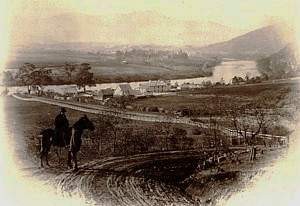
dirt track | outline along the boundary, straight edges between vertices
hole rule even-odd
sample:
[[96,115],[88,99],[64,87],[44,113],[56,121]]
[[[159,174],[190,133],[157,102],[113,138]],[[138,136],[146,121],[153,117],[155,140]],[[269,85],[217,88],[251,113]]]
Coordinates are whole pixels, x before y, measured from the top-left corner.
[[156,205],[189,205],[193,204],[193,201],[174,186],[173,186],[137,175],[135,168],[140,165],[159,160],[168,160],[199,156],[198,152],[193,151],[187,152],[174,151],[170,152],[150,153],[149,154],[137,155],[129,157],[115,157],[107,158],[90,162],[80,166],[79,172],[65,171],[61,171],[58,169],[46,169],[42,172],[37,169],[35,175],[43,177],[45,173],[53,173],[53,176],[46,181],[57,188],[58,193],[69,196],[70,195],[79,195],[85,198],[88,203],[99,205]]
[[[189,195],[175,184],[169,184],[163,181],[160,181],[151,174],[147,168],[153,168],[152,162],[165,161],[165,163],[178,159],[181,164],[186,164],[182,159],[190,158],[189,162],[195,160],[201,160],[201,153],[197,151],[171,151],[169,152],[162,152],[145,154],[132,156],[110,157],[97,160],[81,165],[79,171],[75,172],[58,168],[35,169],[34,175],[41,178],[49,184],[54,186],[59,194],[70,197],[79,195],[92,205],[127,205],[125,206],[137,205],[198,205],[200,200],[194,197],[190,196],[193,192]],[[239,166],[239,172],[242,177],[237,180],[228,180],[213,182],[207,182],[207,190],[199,189],[197,185],[199,180],[194,179],[193,175],[200,175],[198,172],[190,171],[192,175],[187,174],[187,178],[192,178],[194,182],[190,183],[192,191],[203,191],[203,197],[208,199],[213,196],[216,200],[220,198],[230,196],[233,192],[237,192],[245,186],[245,180],[250,181],[253,176],[263,173],[263,167],[276,160],[276,156],[280,155],[276,149],[265,157],[259,158],[257,164],[249,164],[246,160],[244,165]],[[141,175],[144,169],[149,175]]]
[[188,118],[177,118],[169,116],[164,115],[150,114],[136,112],[122,111],[124,110],[114,109],[110,108],[99,105],[95,105],[78,103],[59,100],[50,99],[48,98],[38,97],[24,98],[17,95],[11,95],[15,98],[25,101],[34,101],[68,108],[79,111],[96,114],[109,115],[127,119],[144,121],[155,122],[161,122],[174,123],[185,124],[195,126],[200,126],[205,127],[207,126],[201,123],[197,123],[192,121]]
[[[106,115],[110,115],[126,119],[153,122],[159,122],[170,123],[183,124],[193,126],[197,126],[203,128],[207,128],[210,126],[204,123],[196,122],[192,121],[188,118],[183,117],[179,118],[163,115],[151,114],[135,112],[132,112],[115,109],[110,108],[98,105],[85,104],[72,102],[63,101],[40,97],[23,98],[16,95],[11,95],[15,98],[24,101],[34,101],[68,108],[75,110],[89,113]],[[227,128],[223,127],[222,131],[230,136],[234,130]],[[262,138],[271,138],[275,137],[274,135],[268,134],[260,134]],[[286,139],[287,137],[283,136],[275,136],[282,138]]]

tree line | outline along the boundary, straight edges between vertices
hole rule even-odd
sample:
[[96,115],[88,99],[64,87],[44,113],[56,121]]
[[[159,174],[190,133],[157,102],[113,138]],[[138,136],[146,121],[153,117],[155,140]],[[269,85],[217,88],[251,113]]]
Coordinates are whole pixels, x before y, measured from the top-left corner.
[[24,63],[18,70],[15,75],[10,71],[4,71],[2,74],[2,82],[4,86],[27,86],[29,95],[31,90],[36,87],[42,89],[44,85],[63,84],[76,84],[79,88],[83,88],[85,92],[87,85],[91,85],[95,84],[93,72],[92,74],[91,70],[91,66],[87,63],[83,63],[79,65],[66,64],[62,67],[62,71],[57,70],[56,72],[60,72],[59,76],[63,76],[65,78],[61,79],[57,78],[53,68],[39,67],[34,64],[28,63]]

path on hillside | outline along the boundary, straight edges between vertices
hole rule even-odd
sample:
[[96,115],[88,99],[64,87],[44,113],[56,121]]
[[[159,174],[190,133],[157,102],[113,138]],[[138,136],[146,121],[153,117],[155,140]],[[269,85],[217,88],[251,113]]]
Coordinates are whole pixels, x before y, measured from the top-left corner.
[[[81,103],[71,102],[61,100],[57,100],[41,97],[37,97],[33,96],[24,98],[14,94],[12,96],[17,99],[25,101],[34,101],[68,108],[79,111],[96,114],[115,116],[121,118],[135,120],[151,122],[171,123],[180,124],[184,124],[192,126],[195,126],[203,128],[209,128],[210,125],[199,122],[195,122],[190,119],[191,118],[181,117],[178,118],[165,115],[153,114],[137,112],[127,111],[107,107],[100,105],[94,105],[85,103]],[[273,138],[288,139],[284,136],[279,136],[268,134],[258,134],[262,138],[269,139]],[[225,134],[230,135],[236,134],[235,130],[225,127],[220,128]],[[250,135],[252,133],[246,132]]]
[[152,122],[161,122],[170,123],[185,124],[193,126],[197,126],[206,128],[208,126],[206,124],[191,121],[189,118],[182,117],[178,118],[165,115],[153,114],[144,113],[127,111],[107,107],[100,105],[95,105],[83,103],[69,102],[67,101],[57,100],[41,97],[35,97],[33,96],[24,98],[14,94],[12,96],[17,99],[25,101],[35,101],[67,108],[75,110],[89,113],[114,116],[126,119],[145,121]]

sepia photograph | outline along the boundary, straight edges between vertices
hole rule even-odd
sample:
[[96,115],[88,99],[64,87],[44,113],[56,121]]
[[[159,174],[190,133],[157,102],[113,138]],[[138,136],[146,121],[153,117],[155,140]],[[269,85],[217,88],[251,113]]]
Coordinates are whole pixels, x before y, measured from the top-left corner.
[[290,0],[111,0],[0,0],[0,109],[1,142],[0,147],[0,205],[7,206],[99,206],[289,206],[300,205],[300,117],[300,25],[300,1]]

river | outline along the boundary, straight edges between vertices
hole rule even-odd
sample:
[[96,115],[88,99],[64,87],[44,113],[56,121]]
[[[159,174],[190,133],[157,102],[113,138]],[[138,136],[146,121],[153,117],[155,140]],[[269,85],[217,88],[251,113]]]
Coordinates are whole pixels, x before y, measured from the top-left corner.
[[170,82],[176,82],[180,84],[187,82],[191,83],[200,84],[204,81],[218,82],[222,79],[223,79],[225,83],[230,83],[230,82],[234,76],[244,77],[248,74],[248,77],[252,77],[259,76],[260,74],[257,69],[255,61],[235,60],[225,60],[227,61],[223,61],[220,65],[216,66],[213,72],[213,75],[209,77],[205,77],[195,78],[183,79],[173,80]]
[[[258,76],[260,75],[256,67],[255,61],[237,60],[231,60],[225,59],[220,65],[216,66],[213,72],[213,75],[209,77],[203,77],[193,78],[181,79],[171,80],[171,84],[175,84],[177,82],[179,85],[185,83],[191,83],[200,84],[204,81],[211,81],[212,83],[220,81],[223,79],[225,83],[230,83],[231,79],[235,76],[239,76],[244,78],[245,76],[252,77]],[[45,86],[44,91],[51,90],[59,93],[63,93],[67,87],[75,87],[75,85],[48,85],[50,86]],[[88,90],[98,90],[102,89],[109,88],[115,89],[118,85],[123,83],[107,83],[105,84],[96,84],[96,86],[87,87]],[[21,91],[27,91],[27,87],[10,87],[10,92]],[[137,89],[141,83],[145,83],[147,81],[143,81],[139,82],[131,82],[129,83],[133,89]]]

